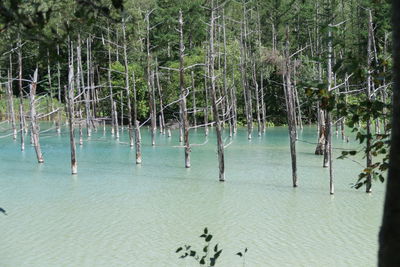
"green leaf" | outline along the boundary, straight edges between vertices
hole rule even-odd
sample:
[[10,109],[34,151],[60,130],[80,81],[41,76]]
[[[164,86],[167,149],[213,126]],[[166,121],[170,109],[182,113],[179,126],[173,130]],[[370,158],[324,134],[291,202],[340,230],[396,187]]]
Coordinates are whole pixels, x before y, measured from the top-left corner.
[[176,250],[176,253],[180,252],[180,251],[184,248],[180,247]]
[[214,258],[217,259],[220,255],[222,253],[222,249],[220,250],[214,254]]
[[242,257],[243,256],[242,252],[238,252],[238,253],[235,254],[239,256]]
[[200,265],[204,265],[205,263],[205,257],[201,257],[203,258],[199,261]]
[[211,234],[207,236],[205,240],[207,242],[211,241],[211,240],[213,236]]
[[215,258],[210,258],[210,266],[215,266],[216,260]]
[[214,248],[214,252],[217,252],[218,250],[218,244],[216,244]]

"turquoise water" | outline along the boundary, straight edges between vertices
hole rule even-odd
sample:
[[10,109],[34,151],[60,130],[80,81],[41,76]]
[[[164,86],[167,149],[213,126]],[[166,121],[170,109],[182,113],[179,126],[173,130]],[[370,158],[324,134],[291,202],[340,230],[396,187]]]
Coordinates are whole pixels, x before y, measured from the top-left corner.
[[[136,166],[134,150],[129,149],[127,131],[123,132],[119,141],[100,130],[78,147],[78,175],[70,176],[69,137],[65,129],[60,137],[52,131],[43,134],[41,140],[45,161],[43,165],[37,165],[33,148],[28,145],[25,152],[20,152],[18,141],[12,141],[11,137],[0,139],[0,206],[8,210],[9,216],[0,216],[1,239],[0,244],[0,267],[39,266],[196,266],[191,259],[180,260],[174,252],[176,248],[184,244],[191,244],[200,251],[203,245],[199,236],[206,225],[223,251],[218,266],[242,266],[242,260],[235,254],[247,247],[246,266],[376,266],[377,237],[383,204],[384,186],[375,182],[372,195],[350,188],[361,168],[350,160],[335,160],[335,196],[329,196],[328,170],[322,168],[322,157],[313,155],[315,145],[298,141],[298,164],[299,188],[291,188],[291,172],[287,128],[267,128],[267,133],[261,137],[254,136],[249,143],[244,128],[239,131],[226,151],[226,183],[219,183],[215,141],[213,129],[206,144],[192,147],[192,169],[184,169],[183,149],[179,147],[177,132],[173,132],[172,139],[157,133],[157,145],[152,148],[148,129],[142,129],[143,145],[143,166]],[[315,127],[308,127],[299,133],[299,139],[311,142],[316,142]],[[203,130],[191,131],[191,143],[202,144],[206,141]],[[358,147],[355,143],[346,144],[336,137],[335,147],[341,148]],[[337,157],[339,151],[333,150]]]

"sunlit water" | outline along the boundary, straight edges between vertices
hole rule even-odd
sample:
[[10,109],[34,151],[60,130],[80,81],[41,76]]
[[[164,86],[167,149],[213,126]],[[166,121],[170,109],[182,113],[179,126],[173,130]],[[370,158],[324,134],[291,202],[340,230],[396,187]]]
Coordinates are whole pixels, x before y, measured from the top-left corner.
[[[352,189],[350,184],[356,179],[360,166],[350,160],[335,160],[335,196],[329,196],[328,170],[322,168],[322,157],[314,155],[315,144],[316,138],[315,126],[298,133],[300,139],[308,142],[297,142],[299,187],[295,189],[291,187],[291,172],[287,128],[267,128],[267,133],[261,137],[255,135],[249,143],[244,128],[239,131],[226,151],[226,183],[219,183],[214,131],[212,129],[207,143],[203,130],[191,131],[191,142],[199,145],[192,148],[192,168],[184,169],[183,149],[179,146],[177,132],[173,132],[172,138],[157,133],[157,146],[151,147],[148,129],[142,129],[143,145],[143,165],[136,166],[134,150],[129,149],[127,131],[123,132],[119,142],[101,129],[78,147],[79,175],[70,176],[69,137],[65,129],[60,137],[52,131],[43,134],[41,140],[45,161],[43,165],[37,165],[33,148],[28,144],[25,152],[20,152],[18,141],[12,141],[11,137],[0,139],[0,206],[8,210],[9,216],[0,216],[0,267],[50,266],[196,266],[192,259],[180,260],[175,252],[176,248],[184,244],[190,244],[200,251],[203,243],[199,237],[206,225],[223,251],[218,266],[243,266],[243,260],[234,254],[248,247],[245,266],[376,266],[377,239],[383,204],[384,186],[374,182],[373,194],[365,194],[363,190]],[[335,148],[358,147],[355,142],[348,144],[335,137]],[[335,156],[339,155],[339,150],[334,150]]]

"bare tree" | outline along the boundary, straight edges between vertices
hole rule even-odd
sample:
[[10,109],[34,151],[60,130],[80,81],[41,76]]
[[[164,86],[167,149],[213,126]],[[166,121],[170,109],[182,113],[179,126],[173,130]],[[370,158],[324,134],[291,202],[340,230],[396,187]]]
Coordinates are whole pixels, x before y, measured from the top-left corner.
[[153,87],[151,83],[152,83],[151,79],[152,79],[151,67],[150,38],[150,16],[152,12],[153,11],[149,11],[145,14],[146,30],[146,42],[147,64],[147,83],[149,95],[150,116],[151,118],[151,134],[152,144],[154,147],[155,143],[156,121],[156,113],[155,109],[156,109],[155,99],[154,86]]
[[69,129],[70,137],[71,161],[71,173],[73,174],[77,174],[78,168],[76,155],[75,132],[74,128],[75,126],[75,107],[74,109],[75,101],[75,93],[74,95],[75,87],[74,78],[73,55],[73,49],[71,49],[71,54],[72,54],[69,66],[68,81],[68,95],[67,99],[68,111]]
[[[182,10],[179,10],[179,28],[180,42],[179,51],[180,65],[179,69],[180,89],[180,109],[182,113],[182,121],[181,121],[183,132],[185,152],[185,167],[190,169],[190,152],[191,150],[189,140],[189,125],[187,113],[186,96],[186,91],[184,78],[185,72],[184,59],[184,55],[185,49],[183,35],[183,17]],[[194,90],[194,88],[191,89]]]
[[14,104],[13,97],[12,80],[13,82],[12,75],[12,64],[11,53],[10,55],[10,68],[8,72],[8,80],[6,90],[7,88],[8,104],[9,112],[9,117],[11,121],[12,130],[13,134],[13,139],[16,140],[17,136],[16,121],[15,117]]
[[[372,18],[372,14],[371,10],[368,10],[369,15],[368,30],[368,34],[367,57],[368,72],[367,77],[367,99],[371,101],[372,99],[373,84],[372,75],[372,71],[371,67],[373,54],[372,55],[372,51],[373,31],[374,31]],[[366,126],[366,132],[367,136],[366,143],[366,167],[369,168],[372,166],[372,157],[371,150],[372,142],[371,127],[371,123],[370,119],[367,119]],[[372,178],[370,173],[368,173],[366,179],[367,179],[366,184],[366,192],[369,193],[373,191],[371,189],[372,185]]]
[[130,147],[134,146],[133,130],[132,123],[132,111],[130,95],[129,75],[128,62],[127,50],[126,29],[126,21],[124,17],[122,23],[123,43],[123,51],[124,59],[125,79],[125,88],[127,97],[128,113],[128,129],[129,133]]
[[288,125],[290,144],[291,161],[292,169],[292,176],[293,188],[298,186],[297,178],[298,180],[297,173],[296,146],[296,129],[295,116],[294,97],[291,79],[291,62],[289,38],[289,30],[287,26],[286,31],[286,37],[285,54],[283,78],[284,82],[284,88],[286,104]]
[[107,30],[108,42],[108,67],[107,72],[108,78],[108,82],[110,94],[110,98],[111,116],[111,135],[114,136],[115,132],[118,134],[118,127],[115,126],[116,117],[115,116],[114,106],[113,89],[111,75],[112,62],[111,55],[111,49],[110,30],[108,26]]
[[18,62],[19,74],[18,72],[19,80],[19,95],[20,105],[19,109],[20,119],[20,135],[21,147],[21,151],[25,151],[25,143],[24,139],[25,135],[24,136],[25,122],[25,116],[23,104],[24,95],[23,92],[22,73],[22,47],[20,37],[18,40],[18,48],[19,46],[18,53]]
[[215,61],[215,55],[216,57],[214,46],[215,24],[216,17],[215,16],[216,7],[214,7],[214,0],[211,0],[211,6],[210,29],[210,40],[209,44],[210,48],[209,53],[209,68],[210,80],[211,84],[210,91],[214,120],[216,125],[217,145],[218,156],[219,168],[219,181],[224,182],[225,178],[224,143],[222,137],[222,123],[219,116],[219,111],[216,94],[216,76],[214,67]]
[[35,99],[36,93],[38,74],[38,70],[37,67],[34,73],[32,81],[30,85],[30,111],[31,127],[31,131],[33,140],[33,144],[35,149],[38,162],[39,163],[44,163],[44,161],[39,140],[39,126],[37,120],[38,119],[36,111],[36,103]]
[[158,62],[156,58],[156,73],[155,71],[157,86],[159,98],[160,112],[159,118],[160,126],[160,133],[165,134],[165,127],[166,129],[165,123],[164,112],[162,87],[161,86],[158,68]]
[[136,158],[136,164],[141,164],[142,160],[141,147],[141,138],[139,121],[137,119],[137,109],[138,103],[137,99],[136,84],[135,75],[136,74],[132,73],[133,87],[134,99],[134,103],[133,118],[135,126],[135,138]]

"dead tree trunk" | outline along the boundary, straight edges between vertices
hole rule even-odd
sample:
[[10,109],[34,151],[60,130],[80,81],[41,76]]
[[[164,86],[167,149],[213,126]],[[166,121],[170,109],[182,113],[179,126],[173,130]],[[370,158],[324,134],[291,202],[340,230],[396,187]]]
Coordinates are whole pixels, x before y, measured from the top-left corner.
[[90,137],[92,129],[91,126],[92,119],[90,107],[90,92],[93,92],[94,89],[92,85],[93,79],[91,79],[91,75],[90,75],[92,67],[91,52],[91,47],[90,38],[87,38],[86,42],[87,44],[87,77],[86,88],[84,87],[83,82],[84,81],[83,76],[83,72],[82,61],[77,62],[79,63],[78,69],[79,68],[80,68],[82,75],[82,84],[84,92],[85,109],[86,117],[86,124],[87,136]]
[[246,39],[247,33],[246,4],[243,0],[243,18],[241,32],[241,57],[240,55],[241,62],[240,64],[242,76],[242,84],[244,92],[245,108],[248,133],[248,139],[250,140],[252,137],[252,131],[253,127],[252,122],[253,119],[252,114],[252,98],[250,88],[248,88],[246,73],[247,67],[246,68],[247,60],[247,48]]
[[223,54],[224,58],[223,73],[223,86],[224,90],[223,91],[224,95],[223,100],[224,98],[224,102],[225,109],[223,109],[224,115],[224,124],[226,120],[228,120],[229,126],[229,136],[232,137],[233,131],[233,127],[231,118],[231,114],[232,106],[229,102],[232,102],[232,99],[229,99],[228,89],[227,74],[228,63],[227,60],[227,42],[226,33],[225,18],[225,14],[223,9],[222,14],[222,23],[223,45],[223,49],[224,47]]
[[163,98],[162,89],[160,81],[159,73],[158,68],[158,62],[156,59],[156,77],[158,92],[159,97],[160,113],[160,119],[159,117],[160,123],[160,133],[164,134],[165,136],[165,122],[164,113]]
[[11,121],[13,135],[13,139],[16,140],[17,136],[16,121],[15,117],[14,104],[13,95],[12,82],[12,78],[11,69],[8,73],[7,93],[8,99],[9,113],[9,117]]
[[118,121],[117,106],[116,101],[114,101],[113,104],[114,113],[115,125],[114,123],[115,129],[115,135],[116,139],[119,139],[119,130]]
[[[67,99],[68,111],[69,129],[70,137],[71,162],[71,172],[73,175],[78,173],[77,172],[78,168],[76,155],[75,132],[74,128],[75,126],[75,113],[74,104],[75,98],[74,89],[75,91],[74,76],[73,57],[72,55],[72,59],[70,61],[68,79],[68,95]],[[72,48],[71,51],[73,51]]]
[[196,114],[197,114],[196,97],[195,80],[194,76],[194,72],[192,70],[191,74],[192,88],[192,94],[193,100],[192,98],[193,104],[193,125],[195,128],[196,130],[197,124],[197,119]]
[[31,131],[33,139],[33,143],[35,150],[38,162],[39,163],[44,163],[44,161],[39,140],[39,127],[37,124],[36,104],[35,101],[37,82],[38,74],[38,70],[37,67],[34,73],[33,78],[33,79],[30,85],[30,107],[31,127]]
[[224,150],[224,145],[222,137],[222,127],[219,115],[219,111],[217,103],[216,94],[216,76],[214,68],[215,56],[214,44],[215,24],[215,13],[214,0],[211,0],[211,8],[210,31],[210,50],[209,61],[210,77],[211,83],[210,92],[214,117],[214,120],[216,124],[217,144],[218,155],[219,167],[219,181],[225,181]]
[[327,127],[326,127],[328,142],[328,150],[327,148],[328,157],[329,163],[328,161],[329,167],[329,172],[330,180],[329,178],[330,184],[330,194],[333,195],[334,193],[334,188],[333,173],[332,146],[332,129],[331,114],[329,111],[327,114]]
[[[369,10],[368,36],[367,55],[368,72],[367,81],[367,98],[370,102],[372,99],[372,90],[373,86],[372,73],[371,65],[372,63],[372,47],[373,31],[374,31],[373,27],[372,14],[371,10]],[[367,119],[366,126],[367,139],[366,140],[366,167],[369,168],[372,166],[372,156],[371,152],[372,140],[371,127],[371,123],[370,119]],[[366,179],[366,192],[369,193],[373,191],[371,189],[372,185],[372,178],[370,173],[368,173]]]
[[150,114],[151,122],[151,132],[152,146],[156,145],[155,144],[156,121],[155,104],[154,93],[154,89],[151,84],[151,64],[150,43],[150,23],[149,19],[151,12],[147,12],[145,17],[146,25],[146,40],[147,62],[147,82],[149,97]]
[[300,103],[299,98],[298,89],[297,91],[296,73],[296,64],[294,64],[293,71],[293,87],[295,98],[295,105],[297,108],[297,127],[299,127],[302,131],[303,127],[302,116]]
[[[330,190],[330,194],[334,194],[333,174],[332,145],[332,130],[331,111],[326,108],[326,124],[327,128],[326,135],[326,139],[324,155],[324,167],[329,167]],[[327,68],[328,92],[332,91],[331,90],[333,78],[332,63],[333,52],[332,41],[332,36],[331,25],[328,25],[329,28],[328,33],[328,61]]]
[[20,118],[20,135],[21,147],[21,151],[25,151],[25,144],[24,137],[25,137],[24,133],[25,125],[25,116],[23,104],[23,100],[24,96],[23,92],[22,75],[22,50],[21,41],[19,38],[18,44],[19,48],[18,53],[19,76],[19,90],[20,106],[19,110]]
[[135,126],[135,138],[136,158],[136,164],[141,164],[142,160],[141,149],[141,141],[140,128],[139,123],[137,119],[137,109],[138,103],[137,99],[136,86],[135,74],[133,72],[132,75],[133,85],[134,103],[133,118]]
[[232,107],[232,119],[233,133],[235,134],[237,131],[237,106],[236,93],[235,80],[234,75],[234,71],[232,71],[232,84],[230,88],[231,101]]
[[107,72],[108,76],[108,82],[110,94],[110,98],[111,116],[111,135],[114,136],[115,132],[115,128],[117,128],[117,133],[119,128],[115,127],[115,123],[116,117],[115,119],[114,102],[113,89],[111,77],[112,60],[111,57],[111,45],[110,34],[110,30],[111,29],[107,28],[108,40],[109,44],[108,45],[108,68]]
[[50,101],[50,108],[48,112],[50,113],[49,117],[49,121],[53,120],[54,115],[53,117],[52,111],[54,110],[53,96],[52,85],[52,78],[51,74],[50,59],[49,52],[47,49],[47,64],[48,80],[48,84],[49,88],[48,88],[50,96],[49,103]]
[[262,133],[265,133],[266,123],[266,109],[264,101],[264,94],[263,77],[263,73],[261,73],[260,85],[261,93],[261,100],[262,118]]
[[[261,112],[261,134],[265,133],[266,121],[265,107],[264,100],[263,73],[263,65],[261,65],[260,84],[260,92]],[[262,49],[262,42],[261,35],[262,37],[261,22],[259,8],[258,6],[257,9],[257,23],[258,39],[258,43],[259,47],[258,48],[259,56],[261,59]],[[258,100],[258,95],[257,98]]]
[[84,85],[82,82],[82,86],[81,83],[82,80],[83,83],[83,79],[81,80],[81,77],[83,77],[83,72],[82,74],[80,66],[81,62],[81,42],[79,34],[78,37],[77,46],[76,50],[77,54],[76,53],[77,61],[77,71],[75,76],[74,74],[74,78],[76,86],[78,93],[78,107],[79,125],[79,145],[83,146],[83,139],[82,118],[81,96],[82,90],[85,90]]
[[318,105],[318,132],[319,136],[316,149],[315,152],[316,155],[324,155],[326,134],[325,119],[325,115],[324,111],[320,108],[319,107],[319,102]]
[[253,67],[253,81],[255,88],[256,106],[257,121],[258,127],[258,136],[261,136],[262,130],[261,119],[260,108],[259,91],[257,79],[256,72],[255,60],[254,58]]
[[[191,150],[189,140],[189,126],[187,113],[186,96],[186,91],[184,77],[184,72],[185,68],[184,63],[184,55],[185,49],[183,35],[183,18],[182,9],[179,12],[179,23],[180,45],[179,53],[180,63],[179,73],[180,81],[180,103],[182,115],[182,122],[181,120],[182,125],[184,141],[185,153],[185,167],[190,169],[190,152]],[[192,88],[193,92],[195,90]]]
[[205,62],[204,79],[204,87],[205,99],[204,116],[205,134],[205,136],[208,136],[209,129],[208,128],[208,118],[209,114],[208,109],[208,100],[209,98],[208,93],[209,89],[208,87],[209,71],[209,49],[207,49]]
[[284,75],[285,77],[284,82],[285,86],[284,87],[285,91],[287,112],[288,125],[290,144],[291,161],[292,169],[292,177],[293,187],[298,187],[297,178],[297,170],[296,147],[296,129],[295,116],[294,97],[293,90],[291,82],[291,64],[289,47],[289,31],[287,27],[286,31],[285,64],[285,68]]
[[[58,93],[58,99],[60,105],[61,103],[61,70],[60,63],[57,59],[57,69]],[[57,122],[56,126],[57,130],[56,130],[59,135],[61,132],[61,111],[60,109],[57,113]],[[57,55],[59,58],[60,53],[59,49],[59,45],[57,45]]]
[[127,98],[128,112],[128,129],[129,133],[130,147],[132,148],[134,145],[133,131],[132,124],[132,113],[130,96],[129,79],[128,59],[127,54],[127,50],[126,29],[126,25],[125,18],[123,18],[122,28],[123,38],[123,48],[124,60],[125,80],[125,86]]
[[123,91],[120,91],[120,118],[121,129],[122,133],[124,129],[124,111],[123,96]]

